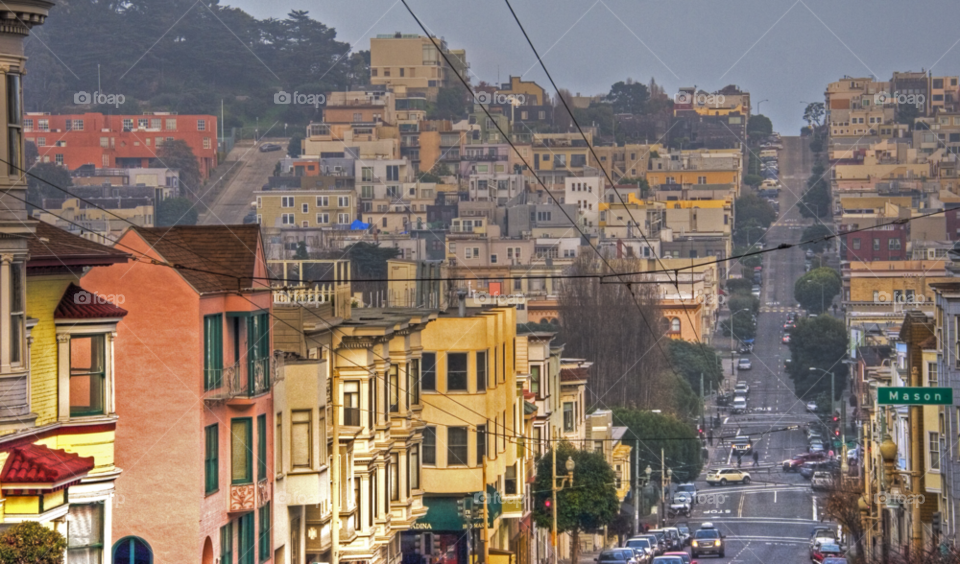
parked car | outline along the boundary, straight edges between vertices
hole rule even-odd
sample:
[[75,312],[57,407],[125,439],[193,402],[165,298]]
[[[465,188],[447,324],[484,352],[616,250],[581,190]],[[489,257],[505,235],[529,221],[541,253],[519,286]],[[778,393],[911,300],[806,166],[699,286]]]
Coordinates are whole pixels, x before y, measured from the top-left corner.
[[746,412],[747,406],[746,399],[742,397],[736,397],[733,402],[732,407],[732,412],[735,414],[741,414]]
[[747,436],[736,436],[731,441],[731,448],[734,454],[747,455],[752,452],[752,440]]
[[809,412],[816,412],[819,408],[817,403],[814,401],[808,401],[806,404],[806,411]]
[[700,529],[696,532],[691,540],[691,554],[692,558],[707,554],[715,554],[721,558],[725,557],[725,545],[723,535],[714,527],[712,523],[707,522],[702,525]]
[[639,535],[635,538],[647,538],[650,542],[653,549],[654,556],[659,555],[664,553],[667,547],[661,542],[660,538],[656,534],[646,533],[642,535]]
[[752,365],[750,359],[746,358],[739,358],[737,368],[739,370],[752,370]]
[[677,492],[685,492],[690,494],[693,500],[693,503],[696,504],[697,489],[695,484],[691,482],[687,482],[678,485],[676,489]]
[[760,286],[755,284],[752,288],[751,293],[753,296],[759,298],[761,293],[761,288]]
[[823,471],[818,471],[813,474],[811,481],[811,488],[816,491],[824,491],[832,489],[834,481],[831,473]]
[[814,462],[826,459],[825,453],[821,452],[817,453],[802,453],[795,456],[782,462],[782,468],[784,472],[797,472],[804,463],[809,462]]
[[729,405],[733,398],[733,395],[730,393],[719,392],[716,397],[716,406],[725,406]]
[[712,486],[718,485],[725,485],[731,482],[737,482],[749,485],[750,479],[750,474],[739,469],[729,468],[721,468],[707,475],[706,482]]
[[676,527],[680,531],[681,537],[682,542],[685,546],[689,544],[691,537],[691,532],[687,523],[681,522],[682,523],[677,523]]
[[602,551],[598,557],[594,560],[599,564],[637,564],[638,562],[636,554],[632,548],[620,548],[618,549],[609,549]]
[[821,563],[826,559],[832,557],[843,557],[843,552],[838,544],[819,543],[815,548],[811,558],[812,562]]
[[282,150],[282,146],[278,144],[272,143],[264,143],[260,145],[259,150],[261,152],[269,152]]
[[749,395],[750,388],[746,381],[738,381],[736,385],[734,390],[736,394],[745,396]]
[[785,334],[784,334],[782,338],[782,343],[784,344],[788,344],[790,343],[791,337],[789,333]]
[[661,541],[664,548],[664,552],[674,549],[679,549],[680,547],[679,535],[678,531],[672,531],[666,527],[661,529],[653,529],[649,531],[650,533],[657,534]]

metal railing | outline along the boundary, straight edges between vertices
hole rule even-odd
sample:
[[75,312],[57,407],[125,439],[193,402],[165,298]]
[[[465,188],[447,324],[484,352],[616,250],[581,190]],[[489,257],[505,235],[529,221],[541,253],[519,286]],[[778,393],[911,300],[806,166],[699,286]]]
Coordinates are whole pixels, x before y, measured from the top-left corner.
[[205,376],[208,382],[212,381],[218,383],[218,387],[209,391],[205,399],[212,400],[222,400],[243,397],[254,397],[268,392],[273,382],[282,378],[282,357],[279,357],[275,363],[271,363],[271,358],[243,360],[219,370],[207,369]]

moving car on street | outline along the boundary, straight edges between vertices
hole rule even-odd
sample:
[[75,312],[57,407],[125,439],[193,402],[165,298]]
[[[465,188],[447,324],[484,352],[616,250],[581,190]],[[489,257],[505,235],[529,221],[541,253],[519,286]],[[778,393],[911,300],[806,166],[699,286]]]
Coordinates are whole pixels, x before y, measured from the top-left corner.
[[734,454],[747,455],[752,453],[752,440],[747,436],[736,436],[731,441],[731,447]]
[[745,413],[747,409],[746,399],[742,397],[738,397],[733,400],[732,413],[737,414]]
[[649,563],[655,555],[655,549],[650,539],[645,537],[634,537],[627,540],[624,547],[633,549],[637,556],[639,562],[643,564]]
[[806,411],[809,412],[816,412],[818,409],[818,404],[814,401],[808,401],[806,404]]
[[749,395],[750,388],[746,381],[741,380],[737,382],[735,389],[735,394],[744,396]]
[[821,563],[826,559],[832,557],[843,557],[843,552],[838,544],[833,544],[821,543],[816,546],[811,557],[812,562]]
[[827,458],[825,453],[821,452],[817,453],[802,453],[795,456],[782,462],[782,468],[784,472],[797,472],[805,462],[810,462],[824,460]]
[[602,551],[595,561],[599,564],[638,564],[636,554],[632,548],[620,548],[618,549],[609,549]]
[[712,473],[708,474],[705,481],[712,486],[721,485],[725,485],[730,482],[737,482],[745,484],[750,483],[750,474],[739,469],[729,468],[721,468]]
[[750,359],[741,357],[738,361],[737,369],[743,371],[752,369],[752,364]]
[[692,558],[696,558],[701,555],[714,554],[722,558],[725,557],[725,545],[723,535],[714,527],[712,523],[706,522],[701,527],[695,534],[691,542],[691,554]]
[[814,491],[826,491],[832,489],[833,485],[833,477],[831,473],[824,471],[818,471],[813,474],[811,481],[811,486]]
[[691,555],[685,552],[669,552],[664,554],[665,557],[678,557],[682,560],[683,564],[693,564],[697,561],[693,561]]

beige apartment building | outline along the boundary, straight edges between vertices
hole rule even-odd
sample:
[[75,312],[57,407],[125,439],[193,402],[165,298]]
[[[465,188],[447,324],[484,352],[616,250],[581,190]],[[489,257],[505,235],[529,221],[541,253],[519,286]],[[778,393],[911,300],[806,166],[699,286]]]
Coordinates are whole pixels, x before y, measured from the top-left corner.
[[400,159],[400,143],[398,127],[375,123],[347,123],[343,124],[313,123],[308,125],[306,135],[302,145],[302,156],[325,157],[344,157],[348,148],[357,150],[356,158],[366,160],[387,159]]
[[347,229],[357,217],[357,199],[355,191],[351,189],[313,190],[289,190],[255,190],[257,221],[260,225],[269,228],[306,228]]
[[[439,88],[449,86],[458,81],[457,74],[465,77],[469,67],[464,50],[450,50],[443,39],[423,37],[416,34],[403,34],[398,32],[393,34],[382,34],[370,40],[370,85],[385,85],[389,88],[401,86],[409,93],[424,93],[429,100],[435,100]],[[441,49],[453,65],[452,69],[438,50],[433,41],[437,41]]]

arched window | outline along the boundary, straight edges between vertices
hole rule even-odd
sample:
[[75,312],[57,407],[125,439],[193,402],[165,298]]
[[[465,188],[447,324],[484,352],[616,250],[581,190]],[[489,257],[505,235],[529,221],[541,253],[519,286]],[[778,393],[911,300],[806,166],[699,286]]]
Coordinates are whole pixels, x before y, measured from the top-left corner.
[[681,331],[681,323],[679,318],[672,318],[670,322],[670,331],[678,333]]
[[141,538],[132,536],[121,539],[115,544],[113,550],[113,560],[114,564],[153,564],[153,554],[148,543]]

